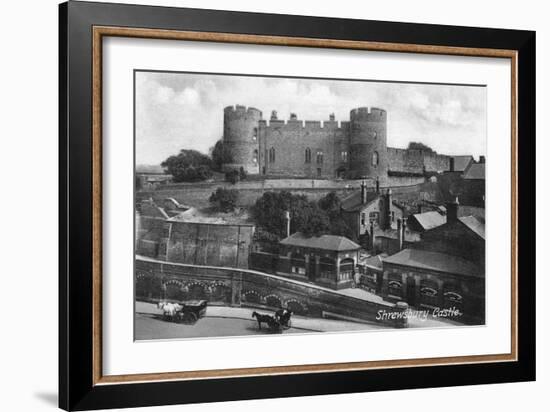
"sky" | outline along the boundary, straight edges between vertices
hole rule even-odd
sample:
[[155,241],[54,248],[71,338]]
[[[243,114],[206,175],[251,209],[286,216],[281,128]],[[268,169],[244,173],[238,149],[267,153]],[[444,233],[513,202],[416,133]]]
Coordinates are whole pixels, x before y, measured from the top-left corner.
[[334,113],[337,121],[348,121],[350,109],[363,106],[384,108],[387,112],[387,147],[405,148],[410,141],[423,142],[439,153],[452,155],[471,154],[475,157],[486,154],[486,88],[477,86],[422,84],[340,80],[306,79],[179,73],[147,72],[136,72],[135,102],[136,106],[136,165],[158,165],[169,156],[177,153],[182,149],[193,149],[206,153],[223,136],[223,108],[232,105],[253,106],[262,111],[264,119],[269,119],[272,110],[277,110],[279,119],[288,119],[291,113],[296,113],[299,120],[328,120],[330,113]]

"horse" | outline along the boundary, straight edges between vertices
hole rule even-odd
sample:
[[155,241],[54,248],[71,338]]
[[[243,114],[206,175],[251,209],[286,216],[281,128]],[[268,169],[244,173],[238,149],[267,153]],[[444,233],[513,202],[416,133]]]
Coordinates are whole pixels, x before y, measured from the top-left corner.
[[261,331],[261,325],[262,323],[266,323],[268,327],[272,330],[278,330],[280,325],[279,323],[274,316],[259,313],[254,311],[251,316],[256,319],[258,323],[259,328]]
[[173,303],[162,301],[158,303],[157,307],[162,310],[163,310],[163,315],[165,319],[169,319],[172,320],[176,317],[177,312],[183,309],[183,306],[177,303]]

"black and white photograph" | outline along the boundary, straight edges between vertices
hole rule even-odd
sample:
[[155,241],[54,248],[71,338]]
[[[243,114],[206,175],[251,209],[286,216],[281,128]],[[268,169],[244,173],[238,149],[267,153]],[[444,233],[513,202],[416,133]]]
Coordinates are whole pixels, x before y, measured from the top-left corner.
[[134,340],[178,339],[329,332],[388,331],[399,329],[481,327],[486,324],[485,223],[485,175],[487,136],[487,91],[485,85],[393,82],[376,79],[336,79],[139,70],[134,70],[134,172],[135,183]]

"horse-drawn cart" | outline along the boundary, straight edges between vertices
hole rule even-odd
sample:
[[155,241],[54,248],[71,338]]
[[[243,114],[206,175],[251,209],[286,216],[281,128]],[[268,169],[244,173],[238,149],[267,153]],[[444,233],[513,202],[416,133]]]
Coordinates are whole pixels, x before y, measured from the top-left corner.
[[176,303],[159,302],[158,307],[163,310],[163,316],[165,320],[169,320],[175,322],[187,324],[194,324],[201,318],[205,316],[207,308],[207,300],[190,300]]
[[261,324],[265,322],[269,330],[273,332],[281,332],[287,330],[291,328],[291,319],[292,311],[285,309],[278,309],[274,315],[266,314],[262,314],[255,311],[252,313],[252,317],[255,318],[258,323],[258,327],[261,331]]

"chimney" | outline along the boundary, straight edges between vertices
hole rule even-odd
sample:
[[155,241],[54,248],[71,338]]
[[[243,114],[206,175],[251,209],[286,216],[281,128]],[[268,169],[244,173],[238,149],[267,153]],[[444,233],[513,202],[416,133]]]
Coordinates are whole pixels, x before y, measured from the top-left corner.
[[417,207],[417,213],[420,214],[422,213],[422,205],[420,202]]
[[290,235],[290,213],[289,211],[285,211],[286,227],[286,232],[288,238]]
[[374,227],[374,221],[371,221],[370,224],[370,246],[371,250],[374,250],[375,246],[375,242]]
[[290,113],[290,120],[297,120],[297,114],[295,113]]
[[277,111],[276,110],[272,110],[270,119],[272,120],[276,120],[278,119],[277,115]]
[[367,202],[367,188],[366,183],[367,182],[363,181],[361,183],[361,202],[362,204],[366,204]]
[[447,223],[453,222],[457,221],[458,217],[458,209],[459,205],[458,196],[457,196],[454,201],[450,202],[446,205],[447,207]]
[[331,121],[335,121],[335,114],[333,113],[332,112],[329,116],[329,120]]
[[384,224],[383,229],[385,230],[391,228],[391,206],[392,200],[391,196],[392,192],[390,188],[387,189],[386,199],[384,203]]
[[380,194],[378,193],[380,193],[380,188],[379,179],[377,175],[376,180],[376,193]]
[[399,241],[399,247],[398,251],[403,249],[403,238],[404,234],[405,220],[399,219],[397,219],[397,238]]
[[479,163],[485,163],[485,156],[481,155],[479,157]]

